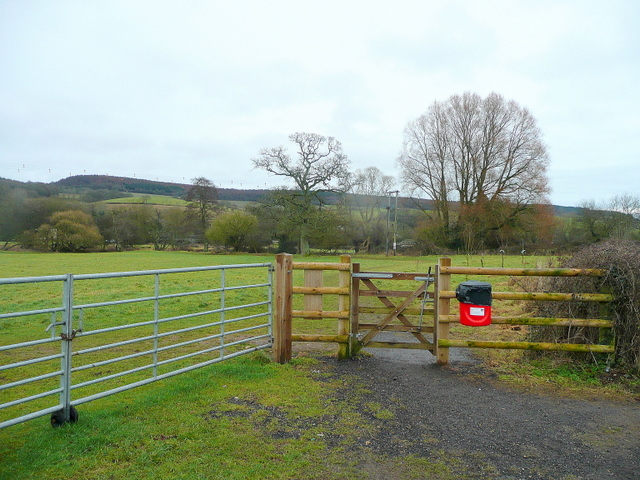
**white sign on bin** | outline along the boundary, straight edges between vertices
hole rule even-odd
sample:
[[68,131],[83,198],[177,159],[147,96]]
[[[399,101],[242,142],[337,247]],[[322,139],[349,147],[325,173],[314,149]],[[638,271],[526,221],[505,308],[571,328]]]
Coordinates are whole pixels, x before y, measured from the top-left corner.
[[475,316],[484,316],[485,312],[485,308],[481,307],[470,307],[469,311],[470,315]]

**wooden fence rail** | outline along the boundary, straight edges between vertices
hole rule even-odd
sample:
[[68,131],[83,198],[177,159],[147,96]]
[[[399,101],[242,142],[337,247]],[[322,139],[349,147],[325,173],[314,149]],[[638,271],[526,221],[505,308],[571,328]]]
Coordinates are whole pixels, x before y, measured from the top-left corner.
[[[453,340],[449,338],[450,324],[459,322],[459,316],[450,314],[450,300],[456,297],[455,291],[450,289],[452,274],[493,276],[497,275],[520,276],[559,276],[568,277],[591,276],[600,277],[606,275],[606,271],[600,269],[524,268],[497,268],[453,267],[449,258],[441,258],[437,269],[436,294],[436,313],[434,317],[437,335],[435,352],[438,363],[444,364],[448,363],[450,347],[473,348],[494,348],[605,353],[614,353],[615,349],[614,345],[555,343],[548,342],[502,341],[491,341],[479,339]],[[550,301],[574,301],[607,303],[614,300],[614,296],[606,294],[533,292],[492,292],[492,300]],[[602,319],[588,319],[533,317],[516,317],[494,316],[491,324],[560,326],[565,327],[574,327],[613,328],[613,321]],[[484,327],[474,329],[479,335]]]
[[[449,360],[449,348],[496,348],[580,352],[611,353],[615,351],[614,345],[513,341],[493,341],[480,338],[468,339],[451,339],[451,324],[459,323],[459,315],[451,314],[451,301],[456,295],[452,287],[452,275],[483,276],[558,276],[568,277],[604,276],[607,271],[595,269],[529,268],[485,268],[451,266],[451,258],[441,258],[435,268],[434,292],[427,295],[433,299],[433,306],[418,308],[410,304],[423,294],[418,290],[396,306],[388,298],[407,296],[408,292],[376,289],[369,280],[368,288],[360,289],[361,274],[359,264],[352,264],[349,255],[340,256],[340,263],[306,262],[293,262],[290,254],[278,254],[276,258],[273,355],[276,361],[283,363],[291,359],[293,342],[333,342],[338,344],[338,357],[344,358],[354,355],[364,343],[366,336],[358,340],[358,328],[369,331],[368,336],[375,336],[375,329],[410,333],[422,343],[391,343],[369,342],[370,346],[386,346],[390,348],[428,348],[436,357],[437,363],[446,364]],[[496,315],[492,317],[492,325],[527,325],[613,329],[613,321],[599,318],[558,318]],[[537,292],[495,292],[491,294],[493,300],[552,301],[611,302],[615,298],[608,294]],[[333,333],[292,333],[292,320],[297,318],[312,320],[333,319],[337,321],[337,331]],[[399,308],[404,314],[426,316],[433,319],[433,324],[414,326],[403,317],[401,324],[389,323]],[[371,278],[391,278],[405,280],[418,280],[415,273],[377,273],[371,274]],[[359,306],[359,296],[373,296],[387,300],[383,306]],[[336,271],[338,276],[337,285],[324,285],[323,271]],[[382,319],[379,323],[359,323],[360,313],[372,314]],[[337,309],[325,311],[324,302],[325,296],[337,296]],[[293,270],[303,270],[304,286],[294,286]],[[302,297],[303,309],[294,309],[294,295]],[[487,327],[473,328],[474,334],[481,337]],[[426,333],[433,335],[433,344],[422,336]]]
[[501,268],[497,267],[493,268],[485,267],[458,267],[447,265],[440,265],[440,270],[442,274],[486,275],[529,276],[593,276],[600,277],[606,274],[606,270],[596,269],[555,268]]
[[[524,300],[547,301],[576,301],[599,302],[610,302],[615,298],[611,295],[607,294],[567,293],[526,292],[525,292],[492,292],[492,298],[498,300]],[[456,291],[444,290],[439,292],[442,299],[451,299],[456,298]]]

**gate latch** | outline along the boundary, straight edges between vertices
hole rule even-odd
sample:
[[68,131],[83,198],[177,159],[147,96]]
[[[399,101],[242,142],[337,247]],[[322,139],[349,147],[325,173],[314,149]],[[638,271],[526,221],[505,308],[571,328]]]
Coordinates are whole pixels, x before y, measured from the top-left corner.
[[60,335],[61,339],[67,341],[71,341],[75,338],[77,333],[81,333],[82,331],[82,329],[78,329],[78,330],[73,329],[71,335],[67,335],[66,333],[62,332]]

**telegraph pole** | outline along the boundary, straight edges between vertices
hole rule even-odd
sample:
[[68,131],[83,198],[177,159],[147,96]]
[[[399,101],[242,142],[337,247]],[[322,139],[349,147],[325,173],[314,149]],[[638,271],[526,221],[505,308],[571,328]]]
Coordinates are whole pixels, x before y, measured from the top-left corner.
[[393,232],[393,255],[396,256],[397,240],[397,206],[399,190],[387,192],[388,196],[387,219],[387,228],[386,255],[389,256],[389,228],[391,205],[391,195],[395,193],[395,207],[394,211]]

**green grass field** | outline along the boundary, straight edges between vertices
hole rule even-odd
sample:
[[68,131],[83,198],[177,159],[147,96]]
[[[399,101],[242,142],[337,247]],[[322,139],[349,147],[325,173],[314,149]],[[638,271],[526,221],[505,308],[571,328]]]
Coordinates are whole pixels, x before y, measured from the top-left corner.
[[[48,426],[48,416],[0,430],[0,479],[131,479],[169,478],[174,479],[312,479],[369,478],[360,467],[372,461],[403,473],[396,478],[419,478],[446,479],[463,478],[446,454],[431,460],[409,456],[398,458],[374,458],[363,445],[372,426],[368,418],[385,414],[372,404],[366,412],[353,406],[366,397],[367,389],[355,379],[346,396],[345,385],[318,374],[313,354],[298,353],[289,365],[269,363],[269,351],[262,351],[81,405],[79,422],[54,429]],[[202,253],[136,251],[86,254],[41,254],[0,252],[1,276],[9,277],[132,271],[193,266],[264,263],[275,260],[271,255],[207,255]],[[401,271],[426,273],[437,261],[436,257],[353,256],[363,271]],[[59,301],[60,293],[41,286],[29,291],[0,285],[0,313]],[[132,295],[152,289],[151,283],[137,277],[106,285],[78,286],[78,294],[87,302],[106,296]],[[40,339],[50,318],[44,317],[16,325],[0,319],[0,344],[11,344],[35,334]],[[509,370],[530,381],[550,382],[539,363],[530,369],[510,352],[506,357],[492,351],[489,361],[500,365],[502,375],[508,376]],[[83,319],[85,324],[116,325],[123,317],[135,319],[148,314],[134,307]],[[501,256],[458,256],[452,259],[453,265],[478,266],[502,266]],[[336,334],[335,321],[294,320],[294,330],[311,333],[325,329]],[[505,257],[505,266],[546,266],[548,260],[542,257]],[[216,306],[212,298],[211,305],[191,304],[186,300],[166,306],[169,312]],[[167,289],[180,288],[192,279],[180,277],[169,280]],[[513,288],[508,277],[496,277],[496,290]],[[507,328],[495,330],[498,338],[522,334]],[[323,256],[293,260],[335,262],[339,258]],[[0,371],[0,383],[12,381],[9,371]],[[228,281],[243,283],[255,280],[241,275]],[[219,277],[209,276],[204,281],[214,286]],[[570,388],[569,382],[564,374],[564,388]],[[328,273],[327,286],[335,279]],[[5,357],[3,364],[17,359]],[[456,277],[453,284],[465,279]]]
[[105,201],[101,201],[101,203],[110,204],[143,204],[169,206],[186,206],[188,202],[182,199],[163,195],[155,195],[149,194],[149,195],[126,197],[111,199]]

